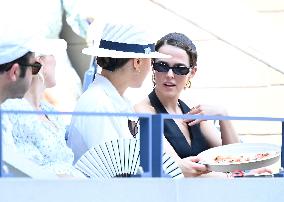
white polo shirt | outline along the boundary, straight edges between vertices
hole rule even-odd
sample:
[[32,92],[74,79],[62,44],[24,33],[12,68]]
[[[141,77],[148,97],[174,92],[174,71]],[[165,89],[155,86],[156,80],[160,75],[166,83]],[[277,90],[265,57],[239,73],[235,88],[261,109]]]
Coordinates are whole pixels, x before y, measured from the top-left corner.
[[[75,156],[74,163],[87,151],[93,146],[104,143],[104,142],[120,138],[132,138],[128,126],[128,117],[110,116],[91,116],[73,115],[72,118],[69,130],[68,145],[73,151]],[[81,96],[78,101],[74,112],[98,112],[121,113],[133,113],[134,111],[129,101],[122,97],[110,81],[101,75],[97,73],[95,80]]]

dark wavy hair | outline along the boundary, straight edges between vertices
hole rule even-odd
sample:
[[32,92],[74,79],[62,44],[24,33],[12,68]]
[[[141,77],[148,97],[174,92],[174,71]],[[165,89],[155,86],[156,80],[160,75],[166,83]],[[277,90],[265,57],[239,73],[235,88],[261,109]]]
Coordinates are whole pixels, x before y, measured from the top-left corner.
[[118,58],[102,57],[97,57],[96,60],[97,64],[102,68],[113,72],[114,71],[120,68],[127,63],[130,59],[131,58]]
[[27,67],[25,66],[21,66],[20,64],[28,64],[31,56],[32,56],[33,53],[31,52],[27,52],[26,54],[19,58],[15,60],[4,64],[0,64],[0,74],[1,74],[6,71],[9,71],[13,65],[13,64],[18,63],[20,65],[21,69],[21,73],[20,73],[19,77],[24,78],[26,74]]
[[185,50],[189,57],[189,63],[191,67],[193,67],[197,66],[197,54],[196,47],[190,39],[185,35],[181,33],[179,33],[173,32],[175,33],[170,33],[164,36],[156,42],[155,49],[157,52],[161,46],[165,44],[166,44],[178,47],[184,50]]

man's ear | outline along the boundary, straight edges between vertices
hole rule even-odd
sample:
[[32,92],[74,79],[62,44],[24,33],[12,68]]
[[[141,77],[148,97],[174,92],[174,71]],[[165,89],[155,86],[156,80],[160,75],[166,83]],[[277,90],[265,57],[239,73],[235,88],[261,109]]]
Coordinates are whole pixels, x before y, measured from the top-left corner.
[[14,63],[11,68],[8,72],[9,79],[13,81],[16,81],[19,76],[21,72],[20,67],[18,63]]

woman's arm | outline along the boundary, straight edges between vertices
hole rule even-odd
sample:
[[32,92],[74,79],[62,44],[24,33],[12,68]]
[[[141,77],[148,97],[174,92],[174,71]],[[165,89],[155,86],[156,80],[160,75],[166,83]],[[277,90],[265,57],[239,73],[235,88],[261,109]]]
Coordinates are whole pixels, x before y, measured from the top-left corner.
[[[219,121],[220,127],[220,131],[217,130],[217,129],[212,122],[207,121],[198,119],[194,120],[185,120],[187,121],[189,125],[193,125],[199,123],[202,131],[210,145],[212,147],[228,144],[240,142],[239,138],[235,130],[231,121],[229,120],[221,120]],[[202,115],[227,116],[228,114],[227,112],[224,108],[215,106],[205,105],[198,105],[195,107],[193,107],[189,114]]]
[[197,163],[200,161],[199,157],[195,156],[188,157],[183,159],[179,157],[173,148],[170,144],[166,139],[164,136],[163,141],[163,143],[164,151],[172,157],[176,162],[179,166],[182,171],[183,175],[186,177],[197,177],[203,174],[209,173],[206,167],[207,166]]
[[240,141],[240,140],[233,126],[231,121],[229,120],[223,120],[219,121],[219,122],[221,134],[222,144],[223,145],[235,143],[239,143]]

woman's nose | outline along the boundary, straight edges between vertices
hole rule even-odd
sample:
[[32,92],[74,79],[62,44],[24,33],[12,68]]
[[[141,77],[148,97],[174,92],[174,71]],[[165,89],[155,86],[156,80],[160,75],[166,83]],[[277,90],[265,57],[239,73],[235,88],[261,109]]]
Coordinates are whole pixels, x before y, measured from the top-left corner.
[[174,78],[174,74],[172,70],[173,69],[169,69],[168,73],[167,71],[167,76],[171,78]]

